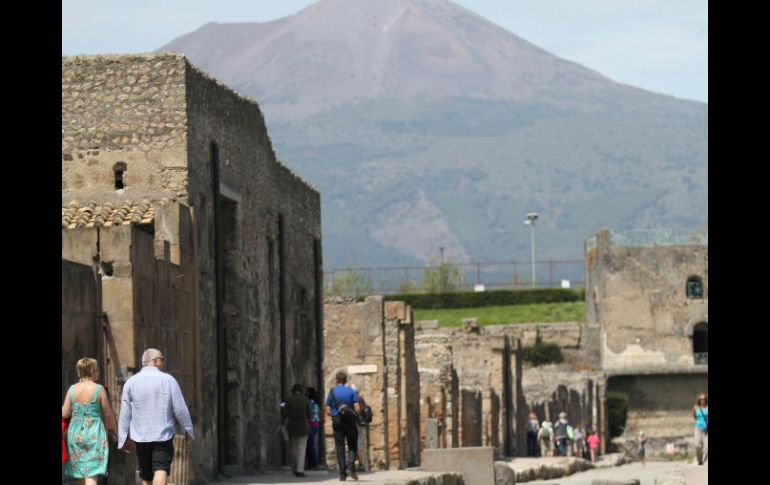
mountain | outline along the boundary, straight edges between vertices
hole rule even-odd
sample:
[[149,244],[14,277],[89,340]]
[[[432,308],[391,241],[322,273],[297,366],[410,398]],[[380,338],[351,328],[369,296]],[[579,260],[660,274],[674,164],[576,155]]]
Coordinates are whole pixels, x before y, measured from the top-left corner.
[[614,82],[596,72],[553,55],[477,15],[446,0],[322,0],[291,16],[265,23],[209,23],[159,49],[184,53],[193,63],[261,104],[278,158],[321,190],[325,266],[421,264],[445,246],[449,258],[460,260],[526,260],[529,256],[529,231],[523,223],[525,212],[538,211],[538,259],[582,259],[582,241],[603,226],[617,230],[671,227],[698,228],[708,221],[708,105],[664,96]]

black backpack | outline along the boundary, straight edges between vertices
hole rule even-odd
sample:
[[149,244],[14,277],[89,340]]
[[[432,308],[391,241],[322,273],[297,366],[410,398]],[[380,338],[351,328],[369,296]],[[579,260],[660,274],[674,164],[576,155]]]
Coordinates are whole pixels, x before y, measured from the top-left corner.
[[371,423],[373,418],[373,413],[370,405],[361,405],[359,416],[359,423],[363,425],[367,425]]

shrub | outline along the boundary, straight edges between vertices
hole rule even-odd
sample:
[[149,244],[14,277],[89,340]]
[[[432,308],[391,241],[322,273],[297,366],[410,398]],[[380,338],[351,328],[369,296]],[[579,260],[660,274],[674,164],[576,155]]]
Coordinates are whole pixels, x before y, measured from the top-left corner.
[[522,357],[524,361],[529,362],[535,366],[545,365],[547,364],[563,362],[563,355],[561,349],[557,344],[551,343],[543,343],[538,335],[535,345],[530,347],[524,347],[522,350]]
[[615,391],[607,391],[606,396],[606,402],[608,425],[608,430],[610,435],[610,439],[622,435],[624,431],[627,416],[628,406],[628,395],[624,393]]

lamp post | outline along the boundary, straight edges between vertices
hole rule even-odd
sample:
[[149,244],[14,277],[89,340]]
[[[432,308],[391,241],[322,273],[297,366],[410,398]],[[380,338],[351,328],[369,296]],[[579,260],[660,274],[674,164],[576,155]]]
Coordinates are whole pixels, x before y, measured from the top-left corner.
[[535,227],[535,222],[538,218],[540,214],[532,212],[526,214],[527,219],[525,222],[525,224],[530,226],[531,234],[531,250],[532,280],[532,289],[536,288],[536,271],[535,248],[535,235],[534,231]]

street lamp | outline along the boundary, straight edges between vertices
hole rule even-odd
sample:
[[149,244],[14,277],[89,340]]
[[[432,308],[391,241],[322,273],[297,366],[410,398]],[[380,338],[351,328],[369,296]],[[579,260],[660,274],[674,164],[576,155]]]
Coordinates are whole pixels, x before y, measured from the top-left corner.
[[531,253],[532,275],[532,289],[536,288],[536,273],[535,250],[535,237],[534,233],[535,223],[540,214],[532,212],[526,214],[527,219],[524,223],[530,226],[531,232]]

